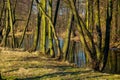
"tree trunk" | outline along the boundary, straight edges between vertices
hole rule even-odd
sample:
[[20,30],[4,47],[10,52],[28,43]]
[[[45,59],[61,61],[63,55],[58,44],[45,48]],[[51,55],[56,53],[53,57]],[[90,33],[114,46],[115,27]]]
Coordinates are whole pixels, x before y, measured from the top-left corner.
[[[46,19],[44,14],[42,12],[41,14],[41,20],[40,33],[40,53],[41,51],[44,55],[45,54],[45,50],[46,38]],[[46,0],[41,0],[40,3],[40,4],[44,11],[46,10]]]
[[53,33],[53,37],[54,37],[57,50],[57,59],[61,59],[62,55],[61,52],[62,54],[62,52],[60,48],[59,40],[56,33],[55,28],[52,22],[50,16],[49,18],[49,14],[48,16],[45,11],[41,6],[40,4],[39,7],[39,8],[46,18],[49,22],[49,23],[51,26],[52,31]]
[[28,51],[31,52],[36,51],[38,44],[39,39],[39,35],[40,31],[39,33],[40,29],[41,17],[40,13],[37,13],[37,26],[35,27],[35,31],[34,36],[33,47]]
[[[48,23],[48,38],[49,40],[48,44],[49,42],[48,46],[50,54],[50,55],[53,59],[55,57],[55,53],[53,47],[53,36],[52,29],[50,24],[50,20]],[[49,2],[48,15],[50,16],[51,22],[52,20],[52,0],[49,0]]]
[[111,27],[112,15],[112,11],[113,7],[112,0],[108,0],[107,10],[107,14],[106,25],[106,32],[105,37],[104,50],[104,55],[103,62],[103,66],[101,70],[102,71],[103,71],[106,65],[109,51],[110,39],[110,31]]
[[[2,26],[2,19],[5,8],[5,1],[3,0],[3,4],[2,9],[0,15],[0,26]],[[2,30],[0,27],[0,32]]]
[[19,46],[20,48],[22,44],[25,36],[26,32],[30,19],[30,18],[32,11],[33,4],[34,0],[32,0],[31,4],[31,8],[30,8],[28,17],[26,27],[25,25],[24,29],[20,42]]
[[54,23],[53,24],[55,28],[56,24],[58,13],[59,8],[60,4],[60,0],[57,0],[57,5],[56,6],[54,19]]
[[70,45],[69,42],[70,44],[70,39],[72,26],[73,19],[74,17],[71,11],[70,10],[69,17],[67,28],[65,39],[63,47],[63,53],[64,57],[63,60],[65,61],[67,58],[69,46]]
[[0,46],[5,47],[7,42],[7,38],[10,31],[10,28],[8,24],[8,9],[6,9],[5,12],[5,26],[2,32],[3,36],[2,42],[1,42]]
[[0,80],[2,80],[2,77],[0,73]]
[[99,8],[100,4],[99,6],[100,2],[99,4],[100,1],[99,0],[95,0],[96,5],[95,6],[95,24],[98,37],[97,35],[97,40],[98,44],[97,42],[98,48],[101,52],[102,39],[102,35],[100,23],[100,6]]
[[7,0],[7,5],[9,16],[9,20],[10,32],[12,36],[12,46],[14,49],[15,45],[15,41],[14,30],[13,23],[12,14],[11,7],[10,0]]

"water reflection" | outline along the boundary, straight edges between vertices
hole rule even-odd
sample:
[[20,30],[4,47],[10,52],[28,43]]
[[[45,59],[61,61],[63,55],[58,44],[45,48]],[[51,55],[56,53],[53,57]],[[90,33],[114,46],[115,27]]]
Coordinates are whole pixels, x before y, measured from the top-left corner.
[[[68,52],[67,59],[69,62],[77,64],[79,67],[84,67],[85,65],[85,57],[84,53],[83,49],[84,51],[83,47],[82,47],[80,42],[70,41],[70,44]],[[64,40],[61,38],[59,38],[60,46],[61,50],[63,48]]]
[[[81,42],[77,42],[71,41],[70,44],[68,52],[69,50],[68,54],[69,53],[67,56],[67,58],[69,62],[77,64],[79,67],[84,67],[85,65],[85,58],[84,51],[82,50],[84,50],[80,43]],[[26,35],[24,40],[23,41],[22,46],[20,46],[26,50],[30,49],[32,47],[33,43],[33,35]],[[64,40],[61,38],[59,38],[60,46],[61,50],[63,48]],[[56,46],[55,48],[54,46],[55,53],[57,54]],[[37,49],[39,49],[39,42],[38,45]],[[48,45],[48,40],[46,42]],[[54,41],[53,39],[53,43],[56,43]],[[20,40],[19,37],[18,40]],[[48,48],[48,46],[45,47]],[[55,44],[53,45],[55,46]]]

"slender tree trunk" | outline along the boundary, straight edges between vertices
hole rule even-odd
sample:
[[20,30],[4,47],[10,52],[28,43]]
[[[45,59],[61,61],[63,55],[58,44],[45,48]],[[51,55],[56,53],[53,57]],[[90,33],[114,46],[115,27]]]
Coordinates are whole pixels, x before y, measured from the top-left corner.
[[56,33],[55,28],[52,22],[50,17],[48,17],[50,16],[46,14],[45,11],[41,6],[40,4],[39,7],[41,11],[48,20],[50,25],[51,25],[52,30],[53,34],[53,36],[55,40],[57,51],[57,59],[61,59],[62,57],[62,52],[60,48],[59,40]]
[[114,42],[116,42],[118,38],[119,34],[119,33],[118,20],[118,16],[119,18],[118,13],[118,7],[119,1],[118,0],[114,1],[116,2],[115,7],[115,36],[114,34],[115,38],[114,36]]
[[[44,14],[42,12],[41,14],[41,22],[40,31],[41,29],[40,34],[40,53],[41,51],[44,55],[45,54],[45,50],[46,38],[46,19]],[[40,2],[41,6],[44,11],[46,10],[46,0],[41,0]]]
[[[62,58],[62,53],[63,53],[60,47],[59,39],[57,37],[56,31],[54,34],[54,38],[56,43],[57,49],[57,58],[60,59]],[[56,23],[58,15],[58,12],[60,4],[60,0],[57,0],[57,2],[55,12],[54,20],[53,24],[54,28],[56,27]],[[55,31],[55,30],[54,29],[54,31]]]
[[[5,8],[5,1],[3,0],[3,4],[0,16],[0,27],[2,25],[2,19]],[[1,28],[0,29],[0,31],[2,31]]]
[[8,9],[6,9],[5,12],[5,26],[2,32],[3,36],[2,42],[1,42],[0,46],[1,46],[5,47],[7,42],[7,38],[10,31],[10,28],[8,24],[8,17],[9,13],[8,15]]
[[28,17],[26,27],[25,25],[24,29],[20,42],[19,46],[20,48],[22,44],[25,36],[26,32],[30,19],[31,14],[32,12],[32,8],[34,0],[32,0],[31,4],[31,8],[30,8]]
[[95,24],[98,35],[97,37],[99,38],[97,38],[98,44],[97,44],[100,51],[101,51],[102,39],[102,35],[100,23],[100,7],[99,3],[100,5],[100,0],[95,0],[96,5],[95,6]]
[[72,13],[69,9],[70,13],[69,11],[69,18],[67,28],[66,35],[63,47],[63,51],[64,59],[63,58],[64,62],[67,58],[69,46],[70,44],[69,45],[70,41],[70,38],[72,26],[73,18],[74,18]]
[[112,13],[113,5],[112,0],[108,0],[107,11],[106,25],[106,32],[105,37],[104,50],[104,55],[103,62],[103,66],[101,70],[102,71],[103,71],[106,65],[108,57],[109,50],[110,40],[110,33],[111,25],[112,17]]
[[54,19],[54,24],[53,22],[54,28],[56,26],[57,16],[58,16],[58,12],[60,4],[60,0],[57,0],[57,2],[56,6]]
[[14,7],[12,11],[12,13],[13,25],[14,25],[16,21],[16,17],[15,13],[16,15],[15,11],[16,12],[17,0],[15,0]]
[[94,1],[92,0],[91,0],[89,4],[90,7],[89,12],[90,10],[89,15],[90,15],[89,19],[90,17],[89,22],[89,27],[91,28],[89,28],[91,33],[92,33],[93,36],[94,24],[94,8],[93,10],[94,3],[93,5]]
[[0,80],[2,80],[2,77],[0,72]]
[[15,41],[14,30],[13,23],[12,14],[11,7],[10,0],[7,0],[7,5],[9,16],[9,20],[10,32],[12,36],[12,46],[14,49],[15,45]]
[[[51,57],[55,57],[55,53],[53,47],[53,36],[52,29],[50,24],[50,20],[48,23],[48,37],[49,41],[48,44],[49,42],[48,46],[50,54]],[[50,16],[51,22],[52,20],[52,0],[49,0],[49,2],[48,15]]]
[[86,26],[88,30],[89,28],[89,0],[86,0]]
[[41,20],[41,16],[39,12],[37,15],[37,26],[35,28],[34,38],[33,47],[28,51],[31,52],[38,50],[37,49],[39,39],[40,29]]

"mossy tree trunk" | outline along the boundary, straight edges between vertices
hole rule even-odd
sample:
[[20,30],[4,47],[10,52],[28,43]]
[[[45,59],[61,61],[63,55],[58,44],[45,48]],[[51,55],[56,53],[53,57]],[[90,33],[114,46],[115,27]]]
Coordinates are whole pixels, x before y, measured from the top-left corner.
[[95,25],[98,37],[97,35],[97,41],[98,41],[97,45],[100,51],[101,51],[102,39],[102,35],[100,23],[100,7],[99,3],[100,5],[100,0],[95,0],[95,4],[96,2],[95,7]]
[[3,37],[2,41],[0,45],[3,47],[5,47],[7,42],[7,38],[10,31],[10,26],[8,24],[8,9],[6,7],[5,14],[5,26],[2,32],[3,36]]
[[[95,51],[92,51],[93,48],[95,50],[95,45],[91,45],[93,44],[93,39],[90,33],[86,27],[85,23],[83,21],[79,15],[78,16],[77,10],[75,6],[74,1],[72,0],[71,1],[69,0],[70,5],[68,6],[70,6],[75,17],[75,19],[77,22],[77,28],[80,34],[80,38],[81,42],[88,52],[87,56],[88,56],[90,62],[94,62],[94,64],[97,64],[96,55],[95,53],[97,52]],[[90,44],[87,43],[88,41],[89,43]]]
[[[54,37],[57,48],[57,59],[62,59],[63,57],[63,55],[62,57],[63,53],[60,47],[59,39],[58,39],[55,29],[58,16],[58,12],[60,4],[60,2],[62,1],[58,0],[57,1],[55,12],[53,25],[52,30],[53,32],[54,30],[53,34],[54,32]],[[53,27],[54,27],[54,28],[53,29]]]
[[40,31],[41,18],[40,14],[38,12],[37,21],[37,26],[35,28],[34,39],[33,46],[32,50],[35,51],[36,51],[38,44]]
[[[77,26],[78,24],[77,28],[80,34],[80,40],[83,45],[84,46],[86,51],[87,51],[87,58],[88,58],[91,65],[91,69],[92,68],[95,70],[99,71],[104,69],[107,61],[108,53],[109,49],[110,37],[110,29],[112,17],[112,0],[109,0],[108,3],[107,12],[106,27],[105,41],[104,45],[105,43],[104,47],[104,51],[102,51],[100,50],[101,46],[100,48],[101,42],[101,35],[99,33],[101,29],[100,28],[100,20],[99,16],[100,18],[99,11],[99,4],[98,4],[99,2],[97,1],[96,7],[98,11],[97,11],[96,15],[97,19],[96,19],[97,21],[96,22],[98,30],[97,29],[98,35],[98,41],[99,39],[98,45],[95,45],[95,43],[93,39],[92,33],[88,30],[87,25],[89,24],[85,24],[82,19],[78,14],[76,7],[74,3],[74,0],[68,0],[68,3],[70,4],[68,4],[71,9],[73,14],[74,14],[75,18],[75,21],[77,21]],[[98,57],[98,54],[100,54],[100,56],[103,55],[102,58]]]
[[12,14],[11,7],[10,0],[7,0],[7,5],[9,17],[9,20],[10,32],[12,36],[12,46],[14,49],[15,45],[15,41],[14,30],[13,23]]
[[68,51],[70,43],[70,39],[72,26],[73,19],[74,17],[71,11],[69,10],[70,11],[69,14],[68,24],[67,27],[66,34],[63,47],[63,56],[64,54],[63,60],[65,61],[67,59]]
[[39,8],[39,4],[40,5],[38,1],[39,0],[36,0],[38,12],[37,13],[37,26],[35,26],[34,37],[33,45],[31,49],[30,48],[29,52],[32,52],[37,50],[37,48],[39,41],[40,30],[41,20],[41,12]]
[[[45,54],[45,48],[46,44],[45,46],[46,42],[46,19],[44,14],[42,12],[41,15],[41,20],[40,33],[40,52],[44,54]],[[41,0],[40,3],[41,6],[44,11],[46,11],[46,0]]]
[[[55,53],[53,47],[53,35],[52,28],[50,24],[50,20],[48,23],[48,38],[49,42],[48,43],[49,53],[51,57],[55,57]],[[52,22],[52,0],[48,0],[49,2],[48,14]]]
[[[54,38],[55,42],[54,44],[56,44],[57,56],[56,57],[57,59],[61,59],[62,58],[62,50],[60,49],[60,43],[59,43],[59,40],[56,33],[56,35],[55,26],[56,24],[52,22],[52,20],[51,20],[50,16],[46,14],[45,10],[42,7],[40,4],[39,7],[43,15],[44,14],[45,18],[48,20],[50,25],[51,25],[52,33],[53,33],[53,38]],[[57,17],[54,17],[57,18]],[[57,15],[56,16],[57,16]],[[57,20],[57,19],[56,20]]]

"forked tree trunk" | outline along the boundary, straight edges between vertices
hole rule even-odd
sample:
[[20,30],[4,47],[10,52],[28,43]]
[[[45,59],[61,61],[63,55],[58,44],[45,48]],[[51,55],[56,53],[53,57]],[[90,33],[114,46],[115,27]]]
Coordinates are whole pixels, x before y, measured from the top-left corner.
[[[77,20],[77,26],[78,24],[77,28],[80,34],[80,38],[81,42],[85,48],[85,49],[87,52],[87,56],[91,64],[91,68],[93,68],[95,70],[99,71],[104,69],[107,62],[109,48],[110,38],[110,29],[112,17],[112,0],[109,0],[108,3],[109,4],[108,7],[107,13],[106,28],[105,41],[105,45],[104,50],[102,53],[100,49],[101,41],[101,34],[97,36],[100,38],[98,38],[99,42],[98,41],[99,45],[97,46],[96,46],[93,40],[93,37],[91,32],[88,31],[90,30],[88,30],[86,25],[83,21],[81,17],[79,16],[76,8],[74,2],[74,0],[68,0],[69,4],[68,4],[72,11],[75,17],[76,22]],[[97,19],[98,31],[102,30],[100,28],[100,21],[101,20]],[[103,60],[97,56],[99,55],[97,54],[103,55],[102,58],[105,58]],[[99,12],[97,12],[97,18],[99,18]],[[99,9],[99,5],[97,4],[97,9]],[[103,64],[103,66],[100,65]],[[102,69],[99,68],[102,67]],[[100,2],[96,2],[98,3]],[[104,52],[104,56],[103,54]]]
[[[60,45],[59,40],[56,33],[54,24],[53,23],[51,20],[52,19],[48,16],[50,15],[47,15],[45,11],[41,6],[40,4],[39,7],[41,11],[49,22],[50,23],[53,34],[53,36],[55,40],[56,47],[57,53],[57,57],[55,58],[60,59],[62,58],[62,52],[60,48]],[[56,18],[57,18],[57,17],[56,16]]]

